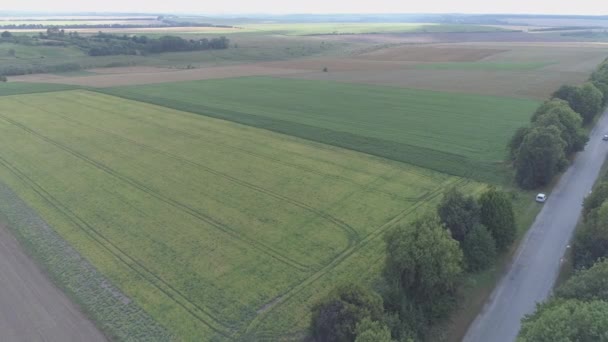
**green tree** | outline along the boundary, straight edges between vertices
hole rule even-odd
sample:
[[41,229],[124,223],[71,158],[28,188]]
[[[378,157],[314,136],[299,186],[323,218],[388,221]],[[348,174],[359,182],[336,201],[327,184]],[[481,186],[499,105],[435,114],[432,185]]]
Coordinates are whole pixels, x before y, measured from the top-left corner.
[[524,139],[519,150],[518,157],[516,161],[516,180],[521,187],[528,189],[532,189],[541,186],[547,185],[557,173],[561,171],[567,164],[567,160],[564,152],[566,144],[561,137],[561,133],[558,127],[552,125],[548,127],[533,127]]
[[499,190],[494,187],[490,187],[479,197],[480,211],[480,221],[489,231],[494,239],[498,250],[506,250],[515,239],[516,229],[515,217],[511,200],[505,192]]
[[598,300],[608,301],[608,260],[604,259],[595,263],[591,268],[582,270],[579,271],[566,282],[558,288],[555,294],[558,297],[566,299],[576,299],[585,301]]
[[573,246],[573,254],[574,264],[576,268],[586,268],[590,267],[599,259],[608,256],[608,202],[605,201],[600,207],[593,210],[587,215],[587,219],[583,226],[576,231]]
[[511,161],[515,161],[518,156],[520,147],[525,137],[529,133],[530,128],[526,127],[519,127],[515,132],[510,141],[508,145],[509,157]]
[[356,337],[355,342],[393,342],[389,328],[381,322],[377,321],[373,321],[369,318],[365,318],[357,324],[356,329]]
[[517,341],[520,342],[570,342],[574,341],[589,342],[596,342],[608,341],[608,302],[600,301],[583,302],[575,300],[553,300],[548,303],[539,305],[535,313],[525,317],[522,321],[522,326]]
[[583,203],[583,218],[586,222],[588,216],[591,211],[595,209],[600,207],[608,198],[608,182],[602,182],[597,185],[594,189],[591,194],[586,197]]
[[319,342],[349,342],[354,340],[356,336],[356,328],[357,324],[367,318],[373,321],[378,321],[382,319],[383,309],[382,299],[379,295],[372,291],[359,285],[350,284],[338,288],[332,292],[321,302],[313,308],[312,330],[315,340]]
[[603,101],[603,95],[590,81],[580,86],[578,86],[576,91],[569,101],[571,107],[582,116],[584,124],[587,124],[591,122],[601,109]]
[[5,31],[1,33],[0,36],[3,38],[11,38],[12,36],[11,32],[7,31]]
[[488,231],[486,227],[480,224],[477,224],[469,231],[462,245],[464,256],[468,270],[474,272],[486,269],[495,261],[496,255],[496,244],[492,234]]
[[566,101],[570,103],[571,99],[575,96],[573,95],[577,92],[577,88],[576,86],[566,85],[562,85],[557,91],[552,94],[552,97]]
[[466,196],[455,188],[447,190],[437,209],[438,214],[445,227],[450,231],[453,238],[461,243],[465,240],[468,230],[479,223],[479,215],[480,215],[478,203],[472,196]]
[[532,121],[533,125],[541,127],[548,127],[553,125],[559,129],[561,133],[560,137],[563,139],[566,144],[564,152],[567,154],[579,151],[583,149],[588,139],[587,135],[582,128],[582,120],[579,114],[573,111],[565,101],[559,100],[553,100],[547,102],[539,108],[533,117]]
[[414,313],[414,316],[424,315],[423,320],[431,323],[446,316],[453,306],[456,287],[462,272],[463,257],[462,252],[457,241],[452,238],[436,215],[426,215],[407,225],[400,226],[386,234],[387,252],[385,274],[388,283],[395,288],[401,301],[402,307]]
[[608,78],[605,82],[594,80],[592,82],[595,87],[602,93],[603,97],[603,102],[602,102],[604,106],[607,104],[608,104]]

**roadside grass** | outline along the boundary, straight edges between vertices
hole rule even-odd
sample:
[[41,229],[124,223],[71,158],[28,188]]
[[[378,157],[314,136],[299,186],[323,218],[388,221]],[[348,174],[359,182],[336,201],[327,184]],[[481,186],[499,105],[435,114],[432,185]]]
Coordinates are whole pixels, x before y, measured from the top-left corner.
[[446,63],[428,63],[415,65],[414,69],[433,70],[484,70],[507,71],[528,71],[541,69],[548,65],[554,64],[550,62],[532,62],[526,63],[494,62],[448,62]]
[[[432,209],[445,188],[456,185],[466,192],[476,192],[484,185],[401,163],[233,123],[78,89],[73,91],[0,97],[0,178],[31,206],[53,229],[127,296],[180,340],[276,339],[286,334],[306,332],[311,306],[337,283],[355,281],[372,281],[384,259],[383,233],[400,222],[406,222],[425,210]],[[47,262],[64,267],[62,258],[53,258]],[[92,316],[109,308],[93,305]]]
[[99,89],[105,93],[232,121],[416,165],[448,174],[496,183],[504,183],[505,170],[502,164],[506,143],[516,128],[526,122],[540,102],[532,100],[440,92],[383,86],[349,84],[336,82],[252,77],[229,79],[159,84]]

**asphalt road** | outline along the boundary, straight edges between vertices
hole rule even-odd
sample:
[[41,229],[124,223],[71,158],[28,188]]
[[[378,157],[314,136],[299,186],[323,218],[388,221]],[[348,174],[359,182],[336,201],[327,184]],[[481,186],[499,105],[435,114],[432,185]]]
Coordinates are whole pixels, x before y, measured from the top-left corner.
[[58,342],[85,341],[89,342],[106,341],[105,337],[96,328],[74,305],[65,294],[51,283],[38,267],[22,250],[18,242],[5,227],[0,225],[0,341],[7,342],[34,342],[41,341]]
[[537,302],[543,301],[551,294],[552,288],[557,278],[560,266],[560,260],[563,256],[581,213],[583,199],[592,188],[608,152],[608,141],[602,141],[602,136],[608,133],[608,111],[602,115],[591,135],[585,150],[578,154],[574,162],[562,177],[544,204],[542,209],[518,249],[510,267],[490,296],[482,311],[470,327],[464,339],[468,342],[514,342],[519,330],[521,317],[534,311]]

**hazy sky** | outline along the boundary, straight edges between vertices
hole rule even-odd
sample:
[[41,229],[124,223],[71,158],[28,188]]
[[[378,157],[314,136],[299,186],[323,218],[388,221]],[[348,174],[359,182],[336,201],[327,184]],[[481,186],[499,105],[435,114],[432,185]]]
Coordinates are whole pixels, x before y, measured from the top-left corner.
[[218,14],[239,13],[397,13],[528,13],[559,14],[608,14],[608,2],[604,0],[578,0],[574,1],[556,0],[402,0],[0,0],[0,10],[41,11],[86,11],[123,12],[127,11],[142,12],[190,12]]

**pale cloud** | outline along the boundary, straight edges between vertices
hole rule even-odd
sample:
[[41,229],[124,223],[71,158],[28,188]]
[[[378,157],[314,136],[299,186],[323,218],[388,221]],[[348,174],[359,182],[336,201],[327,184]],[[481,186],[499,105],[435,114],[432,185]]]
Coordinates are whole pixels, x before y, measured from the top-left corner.
[[549,0],[504,0],[500,1],[478,0],[418,0],[414,1],[400,0],[375,0],[371,1],[343,0],[299,0],[295,1],[263,0],[252,1],[246,0],[104,0],[0,0],[0,11],[86,11],[109,12],[182,12],[217,14],[242,13],[271,13],[275,14],[292,13],[497,13],[572,14],[608,14],[608,3],[603,0],[585,0],[571,1]]

